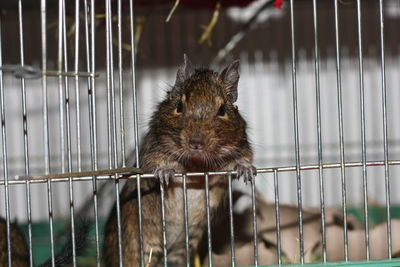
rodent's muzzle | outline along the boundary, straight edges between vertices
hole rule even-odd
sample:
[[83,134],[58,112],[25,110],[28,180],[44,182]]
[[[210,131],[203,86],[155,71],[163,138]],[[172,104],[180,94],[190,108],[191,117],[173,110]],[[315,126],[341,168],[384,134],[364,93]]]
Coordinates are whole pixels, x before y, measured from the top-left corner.
[[201,151],[205,148],[205,144],[203,140],[199,138],[191,138],[190,140],[189,138],[189,142],[188,145],[191,150],[200,151]]

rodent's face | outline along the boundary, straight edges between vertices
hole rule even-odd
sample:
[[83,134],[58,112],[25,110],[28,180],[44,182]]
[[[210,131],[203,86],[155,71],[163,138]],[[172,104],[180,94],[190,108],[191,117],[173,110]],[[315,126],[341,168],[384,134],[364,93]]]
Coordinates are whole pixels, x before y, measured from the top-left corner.
[[245,128],[246,126],[245,122],[239,113],[236,106],[229,100],[229,96],[224,88],[224,84],[217,73],[206,70],[204,71],[198,71],[187,80],[179,86],[176,94],[171,93],[168,97],[160,106],[158,115],[161,120],[157,123],[162,126],[159,130],[160,142],[170,144],[168,145],[172,158],[179,161],[184,165],[194,164],[212,169],[220,166],[230,160],[240,156],[241,148],[248,145]]

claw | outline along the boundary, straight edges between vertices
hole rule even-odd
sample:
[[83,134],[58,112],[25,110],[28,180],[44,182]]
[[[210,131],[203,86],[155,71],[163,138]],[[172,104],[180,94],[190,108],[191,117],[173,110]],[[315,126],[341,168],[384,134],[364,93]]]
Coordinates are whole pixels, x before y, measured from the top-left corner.
[[174,176],[175,178],[175,173],[174,169],[169,168],[165,167],[158,167],[154,173],[156,177],[160,182],[163,186],[165,182],[165,185],[168,186],[170,180],[173,180]]
[[237,172],[237,178],[243,177],[245,184],[247,184],[247,182],[253,183],[254,179],[254,178],[257,174],[257,170],[253,165],[245,163],[246,164],[238,163],[235,168]]

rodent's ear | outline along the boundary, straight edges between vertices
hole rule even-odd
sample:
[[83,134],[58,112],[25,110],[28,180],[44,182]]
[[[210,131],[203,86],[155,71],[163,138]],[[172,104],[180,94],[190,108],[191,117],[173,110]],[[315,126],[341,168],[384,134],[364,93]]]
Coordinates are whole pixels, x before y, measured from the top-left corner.
[[191,62],[190,61],[186,54],[184,54],[184,61],[182,65],[178,68],[175,85],[177,85],[182,83],[187,79],[194,74],[194,69]]
[[231,103],[232,103],[236,102],[238,95],[238,90],[237,92],[239,77],[240,77],[239,72],[239,66],[240,62],[239,60],[235,60],[224,69],[222,71],[220,74],[220,77],[224,84],[224,88]]

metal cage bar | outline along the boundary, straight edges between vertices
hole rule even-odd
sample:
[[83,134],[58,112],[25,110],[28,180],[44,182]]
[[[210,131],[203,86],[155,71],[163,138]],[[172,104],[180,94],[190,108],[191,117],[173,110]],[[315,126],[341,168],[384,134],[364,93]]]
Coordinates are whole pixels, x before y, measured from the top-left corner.
[[387,238],[388,254],[388,258],[391,259],[392,257],[392,243],[391,220],[391,213],[390,208],[391,204],[390,189],[390,177],[388,159],[389,161],[388,142],[388,131],[387,98],[386,78],[385,59],[385,53],[384,30],[383,0],[379,0],[379,12],[380,34],[380,41],[381,71],[381,76],[382,98],[383,124],[383,134],[384,156],[384,162],[385,184],[386,203],[387,223]]
[[[132,85],[133,107],[134,133],[134,139],[135,143],[134,148],[135,161],[136,167],[140,168],[139,149],[138,117],[137,90],[136,86],[135,63],[135,44],[134,11],[133,0],[129,0],[129,21],[131,53],[130,52],[131,60],[131,71]],[[141,185],[140,180],[140,176],[138,176],[137,183],[138,214],[139,236],[140,257],[140,261],[141,267],[145,266],[144,265],[144,239],[143,235],[142,214],[141,193],[140,189]]]
[[123,68],[122,45],[122,1],[118,0],[117,18],[118,42],[118,71],[119,91],[120,123],[120,133],[121,161],[122,167],[126,167],[125,145],[125,131],[124,108],[124,101],[123,94],[124,96],[123,83]]
[[[65,103],[61,104],[65,107],[66,137],[67,168],[68,172],[72,172],[72,156],[71,133],[71,127],[70,94],[68,77],[66,75],[64,78],[64,95]],[[72,177],[70,177],[68,182],[69,192],[70,222],[71,226],[72,259],[72,263],[74,267],[76,266],[76,255],[75,232],[74,200],[73,187]],[[65,0],[60,1],[61,15],[61,21],[62,35],[61,33],[62,39],[62,51],[59,60],[59,64],[65,63],[63,67],[65,72],[68,72],[68,66],[67,43],[67,36],[65,12]],[[78,79],[78,76],[75,76],[75,79]],[[62,66],[61,69],[62,72]]]
[[212,242],[211,223],[210,205],[209,190],[209,173],[205,173],[204,177],[205,181],[205,201],[206,207],[207,227],[207,238],[208,258],[208,266],[211,267],[213,266],[212,253]]
[[230,239],[231,259],[231,266],[234,267],[236,266],[236,261],[235,248],[234,241],[235,243],[234,230],[233,210],[232,187],[232,177],[231,173],[229,173],[227,178],[228,180],[228,187],[229,207],[229,212],[230,232]]
[[[81,145],[81,120],[80,95],[80,91],[79,76],[77,75],[74,80],[75,80],[75,86],[76,120],[76,139],[77,145],[76,143],[77,152],[76,150],[77,158],[77,170],[80,171],[82,170]],[[80,47],[79,45],[80,37],[79,39],[80,29],[80,0],[75,0],[75,22],[74,50],[75,48],[74,55],[74,69],[75,73],[79,73],[80,51],[79,52]],[[86,7],[87,3],[88,2],[84,2]],[[64,18],[65,21],[65,15]]]
[[167,251],[167,238],[166,234],[167,230],[166,218],[165,205],[165,196],[164,181],[161,181],[160,184],[161,205],[161,209],[162,231],[162,241],[163,261],[163,265],[166,267],[167,267],[168,262]]
[[[90,0],[90,13],[89,15],[88,0],[84,0],[85,41],[86,59],[86,65],[87,72],[93,72],[94,74],[95,68],[95,11],[94,0]],[[97,139],[96,106],[95,76],[91,76],[87,77],[88,93],[89,130],[90,140],[91,167],[92,171],[97,171]],[[92,183],[93,201],[93,209],[95,221],[95,230],[96,252],[96,263],[97,267],[100,267],[100,250],[99,227],[98,205],[97,196],[97,177],[92,175],[91,179]]]
[[292,78],[293,110],[294,132],[295,154],[296,167],[297,187],[298,216],[299,220],[299,240],[300,262],[304,264],[304,242],[303,223],[302,200],[302,183],[300,165],[300,156],[299,135],[298,114],[297,91],[296,65],[296,53],[295,38],[294,15],[294,1],[290,0],[290,26],[291,42],[292,64]]
[[[25,174],[28,178],[30,174],[29,157],[27,131],[27,123],[26,104],[26,100],[25,79],[21,78],[22,99],[23,113],[23,118],[24,140],[25,165]],[[33,266],[32,238],[32,226],[31,211],[31,207],[30,182],[26,180],[26,188],[27,208],[28,230],[28,235],[29,257],[29,262],[30,266]],[[23,25],[22,1],[20,0],[18,2],[18,16],[19,20],[18,21],[19,27],[20,57],[20,62],[21,66],[25,66],[24,53]]]
[[[107,79],[107,96],[108,138],[109,145],[108,146],[109,168],[117,168],[118,163],[117,150],[116,116],[115,98],[114,71],[113,46],[112,41],[113,37],[112,32],[112,16],[111,1],[109,0],[105,0],[106,14],[106,57]],[[121,216],[119,192],[119,181],[116,174],[115,176],[115,187],[116,203],[117,225],[118,250],[119,256],[120,266],[123,266],[122,230],[121,221]]]
[[[358,43],[359,85],[362,158],[356,162],[346,162],[345,155],[341,57],[340,44],[339,9],[338,0],[333,0],[334,10],[334,21],[337,107],[340,162],[334,163],[324,163],[322,125],[319,35],[317,0],[312,0],[313,54],[315,89],[315,104],[318,164],[302,165],[299,125],[299,95],[297,75],[298,48],[296,44],[295,1],[289,0],[291,60],[293,124],[295,162],[294,166],[290,166],[256,169],[259,174],[273,174],[273,180],[277,249],[277,261],[281,266],[283,254],[281,239],[282,235],[280,198],[279,194],[280,172],[294,172],[296,179],[297,207],[300,263],[305,264],[305,238],[303,216],[304,172],[311,170],[318,171],[320,216],[321,220],[322,259],[325,264],[328,260],[326,234],[325,169],[340,169],[343,222],[344,248],[344,261],[349,262],[348,208],[347,203],[346,168],[361,168],[363,181],[365,249],[366,260],[370,259],[368,191],[367,171],[369,167],[384,166],[386,202],[388,259],[392,258],[391,201],[390,188],[390,166],[400,166],[400,160],[390,160],[389,155],[387,85],[386,80],[383,0],[379,0],[379,20],[382,121],[384,160],[367,161],[366,120],[366,105],[365,100],[361,2],[357,0],[356,18]],[[117,170],[112,174],[97,175],[89,171],[87,176],[54,178],[30,176],[28,133],[28,119],[25,77],[20,78],[22,94],[22,122],[23,126],[25,179],[14,180],[9,177],[6,132],[6,116],[3,74],[7,69],[0,68],[0,100],[1,108],[4,179],[0,181],[5,190],[7,233],[7,244],[11,246],[10,227],[10,186],[15,185],[24,185],[27,202],[28,232],[30,265],[33,266],[31,188],[32,184],[47,184],[47,206],[50,234],[52,266],[56,266],[55,251],[53,189],[54,183],[63,182],[68,183],[69,203],[73,258],[73,266],[77,266],[76,235],[74,208],[74,183],[80,181],[92,181],[96,246],[96,264],[100,267],[100,236],[97,185],[98,181],[107,181],[113,183],[116,200],[118,248],[119,266],[129,264],[123,262],[123,237],[120,201],[120,179],[136,179],[137,192],[140,258],[140,265],[145,266],[144,230],[143,225],[141,179],[154,179],[156,175],[149,173],[134,173],[130,175],[118,172],[117,168],[121,163],[123,168],[127,165],[127,151],[125,127],[125,107],[124,74],[123,69],[125,61],[123,57],[122,45],[124,26],[129,27],[131,49],[130,56],[132,87],[134,138],[134,152],[136,167],[140,167],[139,151],[138,110],[138,98],[136,85],[135,48],[135,23],[133,0],[129,0],[129,23],[125,24],[123,20],[122,0],[118,0],[114,11],[117,15],[115,25],[113,25],[113,1],[105,0],[105,21],[106,75],[108,163],[109,170]],[[52,173],[50,149],[47,76],[57,76],[59,132],[60,131],[58,150],[61,156],[61,172],[73,174],[73,149],[77,150],[77,170],[82,171],[84,145],[81,141],[81,133],[80,78],[85,78],[88,90],[88,103],[90,142],[90,155],[91,171],[98,170],[96,99],[96,87],[95,36],[96,32],[95,1],[84,0],[82,8],[79,0],[75,1],[75,24],[73,64],[73,73],[68,70],[68,58],[66,6],[65,0],[58,0],[58,26],[57,69],[54,73],[48,70],[47,29],[47,13],[46,0],[41,0],[42,91],[43,97],[42,109],[43,115],[44,164],[46,174]],[[212,217],[210,209],[210,176],[221,175],[228,180],[227,187],[228,199],[230,251],[231,266],[236,266],[238,259],[235,250],[235,232],[232,187],[232,175],[238,175],[235,170],[202,172],[176,173],[176,178],[182,178],[183,202],[183,216],[185,255],[186,266],[190,266],[192,248],[190,242],[189,224],[188,181],[193,176],[205,176],[204,195],[207,220],[207,238],[208,266],[214,266],[212,254]],[[168,265],[168,219],[166,185],[161,181],[160,185],[162,258],[164,266]],[[251,181],[251,197],[253,254],[255,267],[260,264],[258,257],[257,203],[256,186],[255,181]],[[18,0],[18,16],[20,55],[20,68],[24,68],[24,44],[22,0]],[[72,107],[70,103],[69,77],[73,77],[75,87],[76,125],[71,124]],[[80,49],[81,44],[85,44],[86,72],[81,72]],[[2,24],[0,20],[0,66],[3,61],[1,31]],[[76,148],[72,148],[74,127],[76,127]],[[8,249],[9,266],[12,264],[12,250]],[[80,40],[80,31],[83,27],[85,40]],[[113,44],[113,31],[117,32],[116,44]],[[83,25],[80,16],[81,8],[84,10]],[[113,62],[115,50],[117,54],[117,62]],[[114,71],[114,63],[117,63],[117,72]],[[114,75],[117,75],[118,82],[114,81]]]
[[281,243],[281,237],[280,218],[280,213],[279,194],[279,187],[278,170],[275,169],[273,174],[274,176],[274,187],[275,209],[276,227],[276,231],[277,237],[276,235],[277,243],[277,259],[279,266],[282,262],[282,258]]
[[[49,130],[48,113],[47,90],[47,80],[46,76],[42,76],[43,112],[43,124],[44,146],[45,175],[50,173],[50,153]],[[41,34],[42,56],[42,70],[45,72],[47,69],[47,31],[46,27],[47,23],[46,0],[41,0]],[[50,240],[51,248],[51,256],[52,266],[56,265],[55,264],[54,235],[53,217],[52,210],[52,193],[51,182],[53,181],[47,180],[47,201],[49,217]]]
[[343,111],[342,85],[341,68],[340,46],[339,25],[339,17],[338,0],[334,0],[334,6],[335,28],[335,46],[336,62],[337,84],[337,97],[338,109],[339,131],[340,157],[341,181],[342,207],[343,218],[344,250],[344,260],[348,261],[349,257],[348,242],[347,215],[347,198],[345,166],[344,134]]
[[319,60],[318,39],[318,30],[317,23],[318,25],[317,16],[317,0],[312,0],[313,16],[313,24],[314,46],[314,56],[315,78],[316,102],[317,123],[317,127],[318,161],[319,167],[318,174],[319,182],[320,204],[321,217],[322,251],[322,257],[324,262],[326,262],[327,258],[326,238],[325,215],[325,205],[324,178],[322,165],[323,163],[322,133],[321,120],[321,103],[320,80]]
[[183,198],[184,204],[183,202],[184,208],[184,221],[185,241],[185,256],[186,266],[189,267],[190,265],[190,251],[189,238],[188,215],[189,217],[188,211],[188,207],[187,188],[187,176],[185,175],[184,174],[182,178],[183,186]]
[[[0,70],[0,98],[1,112],[2,144],[3,162],[4,184],[5,195],[6,227],[6,231],[7,247],[10,248],[11,246],[10,211],[9,187],[8,180],[8,168],[7,145],[6,129],[5,114],[4,88],[3,72],[4,71]],[[0,16],[0,65],[3,61],[2,42],[2,22]],[[11,267],[12,265],[12,256],[11,251],[9,248],[7,251],[8,265]]]
[[[283,167],[258,168],[256,172],[260,174],[267,173],[272,173],[276,170],[279,172],[297,172],[297,166],[285,166]],[[197,176],[203,176],[207,173],[210,175],[208,176],[220,175],[237,174],[236,171],[231,170],[229,171],[212,171],[206,173],[202,172],[193,172],[185,173],[188,177]],[[57,182],[67,182],[69,178],[42,178],[38,177],[40,178],[35,178],[29,181],[33,184],[40,183],[47,183],[48,181]],[[319,169],[319,164],[314,164],[310,165],[300,165],[300,171],[310,171]],[[323,169],[333,169],[342,168],[341,163],[326,163],[322,165]],[[383,161],[367,161],[365,166],[369,167],[384,166],[385,162]],[[345,168],[353,168],[362,167],[363,162],[346,162],[344,165]],[[97,179],[102,181],[113,180],[115,175],[98,175]],[[83,176],[79,177],[72,177],[73,181],[87,181],[92,179],[92,176]],[[124,174],[117,177],[120,179],[134,179],[139,174],[128,175]],[[151,173],[146,173],[144,174],[140,174],[140,177],[146,179],[155,178],[155,175]],[[400,160],[389,160],[388,163],[389,166],[400,166]],[[11,184],[25,184],[25,180],[9,180],[8,183]],[[182,177],[182,173],[176,173],[175,176],[176,178]],[[4,185],[4,180],[0,180],[0,185]]]
[[361,4],[360,0],[357,0],[357,27],[358,45],[359,67],[360,96],[360,100],[361,126],[361,134],[362,156],[362,167],[363,181],[364,203],[364,209],[365,231],[365,243],[366,257],[368,261],[370,257],[369,240],[369,231],[368,200],[368,190],[366,162],[366,129],[365,100],[364,79],[363,70],[364,72],[363,61],[362,34],[361,9]]
[[258,247],[257,228],[257,216],[256,201],[256,197],[255,182],[254,178],[250,181],[251,187],[252,209],[252,215],[253,235],[253,247],[254,261],[254,265],[257,266],[258,266]]

